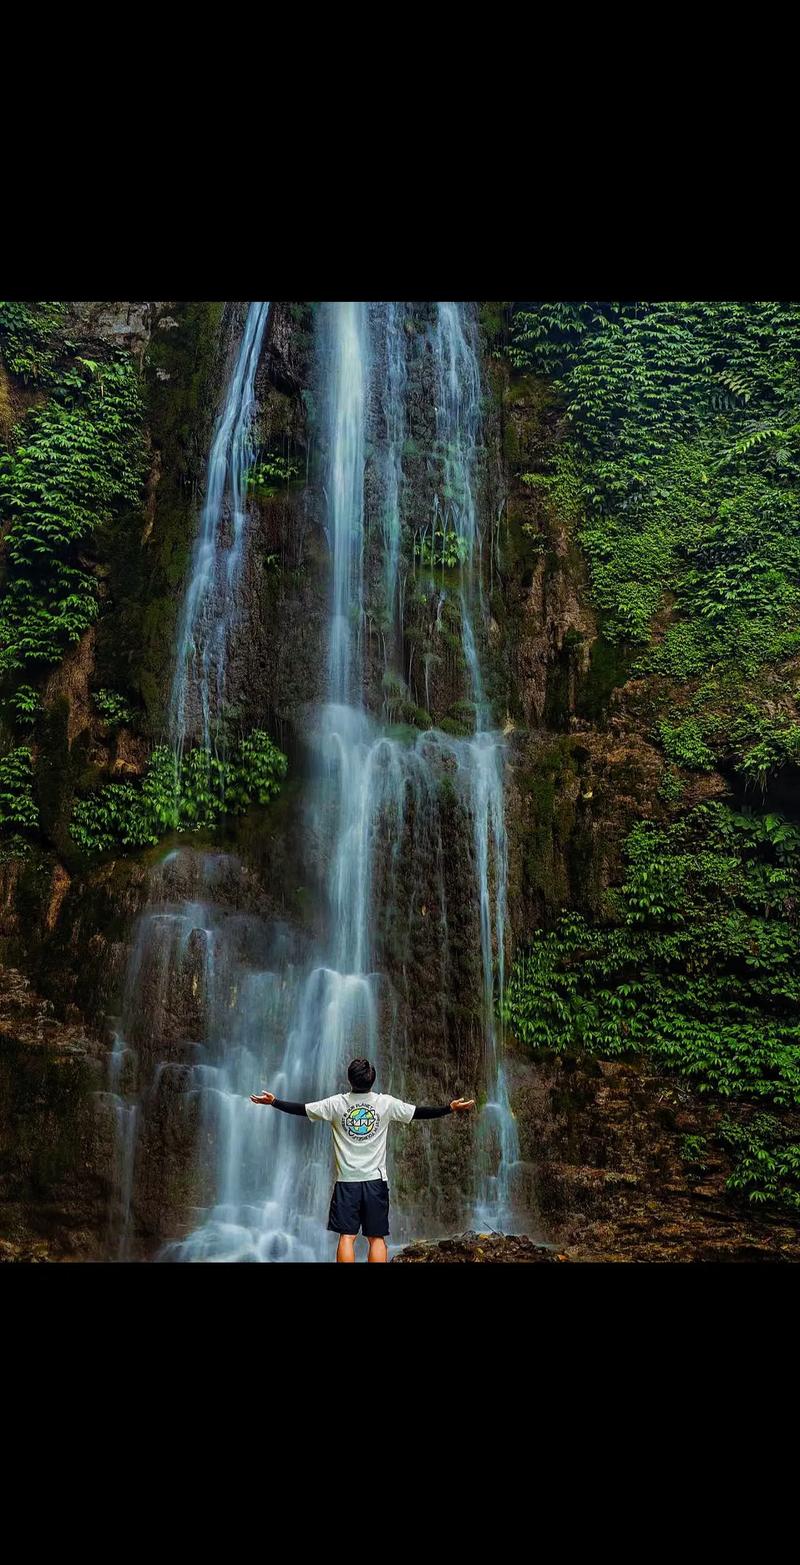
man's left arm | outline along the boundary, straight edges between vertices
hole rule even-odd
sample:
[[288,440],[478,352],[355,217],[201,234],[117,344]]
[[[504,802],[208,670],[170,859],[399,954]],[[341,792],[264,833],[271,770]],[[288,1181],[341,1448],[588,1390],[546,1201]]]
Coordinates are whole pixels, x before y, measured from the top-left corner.
[[475,1106],[475,1100],[457,1099],[446,1105],[440,1106],[427,1106],[415,1105],[398,1100],[394,1100],[394,1112],[392,1117],[402,1123],[408,1124],[414,1120],[428,1120],[471,1109]]

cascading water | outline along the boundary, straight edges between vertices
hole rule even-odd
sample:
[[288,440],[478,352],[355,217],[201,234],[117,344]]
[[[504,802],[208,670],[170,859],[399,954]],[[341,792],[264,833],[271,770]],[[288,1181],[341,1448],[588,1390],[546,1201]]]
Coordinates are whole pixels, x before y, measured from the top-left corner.
[[[255,379],[270,307],[268,302],[250,303],[235,361],[213,437],[207,472],[205,500],[180,620],[169,714],[169,730],[179,766],[187,736],[200,741],[208,753],[216,744],[223,707],[227,653],[236,625],[247,525],[246,476],[253,459],[252,428]],[[156,1058],[168,1032],[168,1013],[173,986],[200,944],[206,956],[201,976],[213,1008],[215,934],[205,896],[216,860],[210,855],[199,857],[201,898],[196,905],[158,906],[157,894],[164,891],[162,866],[156,871],[149,905],[140,918],[126,980],[122,1032],[116,1037],[109,1068],[109,1087],[116,1120],[114,1196],[111,1218],[111,1247],[121,1260],[129,1256],[131,1207],[144,1118],[152,1112],[164,1074],[171,1065]],[[156,984],[142,982],[144,973],[156,974]]]
[[482,1227],[509,1227],[513,1222],[510,1179],[519,1155],[518,1138],[501,1061],[495,998],[495,961],[497,970],[497,998],[503,997],[504,980],[507,873],[502,740],[488,730],[489,716],[473,626],[475,608],[483,620],[485,613],[475,492],[475,467],[480,421],[480,377],[474,322],[468,322],[459,304],[439,303],[434,336],[434,353],[437,370],[436,427],[443,463],[443,496],[436,495],[436,508],[444,534],[454,531],[461,565],[459,588],[462,643],[475,709],[475,737],[466,745],[480,915],[486,1079],[490,1094],[483,1111],[479,1137],[481,1183],[475,1217]]
[[[411,740],[382,729],[366,705],[371,609],[365,605],[365,569],[376,544],[366,525],[365,474],[369,461],[378,474],[382,593],[378,595],[384,675],[402,683],[403,612],[402,501],[407,373],[405,306],[346,303],[325,306],[319,331],[324,388],[324,486],[331,571],[326,703],[317,712],[310,741],[315,759],[306,812],[309,867],[317,876],[324,934],[311,945],[289,927],[240,912],[248,872],[233,857],[181,848],[162,861],[131,957],[121,1033],[115,1048],[122,1257],[131,1207],[145,1174],[144,1154],[156,1144],[159,1102],[177,1091],[187,1136],[200,1156],[199,1206],[191,1229],[164,1247],[162,1256],[174,1260],[321,1260],[332,1254],[325,1223],[332,1176],[329,1137],[317,1126],[251,1105],[248,1095],[264,1084],[281,1097],[308,1101],[337,1090],[348,1058],[359,1053],[404,1074],[394,1041],[400,999],[386,965],[388,947],[413,950],[419,916],[435,921],[443,1018],[452,997],[447,861],[454,845],[442,812],[446,783],[471,844],[472,901],[479,931],[484,1084],[489,1094],[475,1134],[478,1168],[473,1197],[452,1204],[484,1226],[512,1225],[511,1176],[519,1151],[502,1068],[496,1001],[503,985],[507,870],[501,738],[491,730],[475,636],[484,616],[475,485],[480,426],[480,384],[474,320],[460,305],[439,304],[428,340],[434,367],[436,489],[431,537],[455,535],[460,565],[456,593],[475,732],[465,739],[432,728]],[[212,744],[225,690],[226,653],[236,629],[236,595],[246,544],[245,472],[251,461],[252,389],[269,306],[252,304],[210,455],[205,504],[181,621],[171,708],[172,737],[179,755],[186,737]],[[408,882],[432,888],[420,912],[408,895]],[[124,1074],[138,1079],[138,1094],[118,1095]]]
[[[238,1025],[246,1029],[247,1016],[262,1031],[260,1052],[249,1036],[242,1049],[223,1048],[218,1066],[202,1066],[207,1110],[222,1128],[218,1203],[187,1238],[167,1248],[169,1258],[192,1260],[314,1260],[324,1258],[330,1247],[324,1220],[330,1188],[330,1148],[308,1125],[254,1108],[248,1100],[254,1083],[265,1076],[276,1095],[305,1101],[327,1094],[339,1078],[347,1052],[379,1057],[380,978],[371,971],[369,934],[373,749],[360,699],[360,654],[363,625],[364,446],[369,368],[366,306],[354,302],[330,307],[325,324],[328,381],[326,485],[332,572],[327,704],[320,711],[313,738],[319,762],[310,811],[313,838],[321,842],[328,873],[322,891],[327,903],[328,945],[305,964],[254,975],[248,989],[237,986]],[[266,1016],[253,1011],[249,999],[274,999]],[[242,1181],[247,1168],[258,1171],[255,1179]]]
[[385,434],[381,449],[383,453],[383,491],[382,528],[384,552],[384,596],[380,629],[384,639],[384,663],[397,662],[398,644],[402,642],[402,586],[399,578],[403,471],[402,459],[405,434],[405,400],[407,381],[405,353],[405,337],[402,306],[395,302],[386,305],[383,338],[384,365],[380,403],[385,426]]
[[[220,716],[225,693],[226,657],[236,622],[246,536],[246,475],[254,456],[251,433],[254,402],[254,383],[270,307],[264,302],[249,305],[241,343],[213,439],[208,464],[205,498],[179,628],[169,716],[170,739],[180,755],[189,729],[209,749],[217,734],[211,729]],[[200,711],[186,711],[193,696]]]

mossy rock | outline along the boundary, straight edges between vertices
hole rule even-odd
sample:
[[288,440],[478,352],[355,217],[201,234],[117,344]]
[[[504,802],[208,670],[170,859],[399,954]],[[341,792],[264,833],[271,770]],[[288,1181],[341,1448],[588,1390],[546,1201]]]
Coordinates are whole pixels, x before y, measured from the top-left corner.
[[601,624],[600,632],[591,645],[589,664],[586,674],[579,678],[576,700],[576,711],[579,716],[598,724],[604,720],[613,691],[626,683],[637,650],[632,644],[608,640],[603,633]]

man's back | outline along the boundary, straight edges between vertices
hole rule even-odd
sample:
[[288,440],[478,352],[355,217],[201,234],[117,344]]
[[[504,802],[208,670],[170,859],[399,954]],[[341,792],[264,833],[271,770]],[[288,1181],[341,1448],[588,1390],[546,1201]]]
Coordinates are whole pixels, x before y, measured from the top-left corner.
[[351,1091],[304,1105],[309,1120],[324,1120],[330,1122],[332,1127],[338,1182],[387,1180],[387,1135],[389,1125],[394,1122],[409,1124],[415,1115],[415,1106],[386,1094]]
[[284,1101],[268,1091],[250,1098],[253,1103],[273,1105],[282,1112],[331,1123],[337,1168],[337,1179],[331,1200],[327,1229],[338,1234],[337,1262],[354,1262],[354,1241],[360,1230],[369,1239],[369,1261],[387,1261],[386,1237],[389,1233],[389,1194],[387,1174],[387,1134],[390,1123],[438,1118],[475,1107],[474,1100],[457,1099],[439,1107],[416,1106],[385,1094],[372,1092],[377,1072],[367,1059],[353,1059],[348,1068],[348,1078],[354,1090],[311,1103]]

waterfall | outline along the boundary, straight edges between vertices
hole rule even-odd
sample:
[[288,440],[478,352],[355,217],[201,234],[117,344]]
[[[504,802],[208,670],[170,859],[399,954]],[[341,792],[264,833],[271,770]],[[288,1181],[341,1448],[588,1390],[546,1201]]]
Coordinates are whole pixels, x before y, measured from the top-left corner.
[[483,621],[486,615],[475,491],[477,449],[481,423],[479,366],[475,324],[455,302],[441,302],[438,306],[433,338],[436,369],[436,433],[442,457],[442,492],[436,494],[436,517],[459,538],[460,574],[459,591],[462,643],[475,709],[476,736],[467,745],[480,919],[486,1080],[490,1093],[483,1112],[479,1140],[482,1182],[475,1217],[482,1227],[508,1226],[514,1221],[509,1180],[519,1156],[518,1138],[502,1064],[502,1022],[498,1022],[504,983],[507,871],[502,738],[488,731],[489,715],[473,625],[475,611]]
[[329,514],[328,533],[333,559],[333,588],[329,644],[329,700],[346,702],[353,696],[354,650],[360,645],[363,614],[363,510],[365,414],[367,371],[366,307],[362,304],[347,303],[337,306],[328,321],[330,374],[328,409],[328,434],[331,457],[328,474]]
[[[249,305],[240,347],[214,434],[208,463],[205,498],[180,620],[169,716],[170,739],[180,756],[187,736],[187,725],[209,750],[222,714],[225,692],[226,658],[237,615],[239,590],[245,551],[247,513],[246,478],[253,459],[252,425],[255,377],[270,307],[269,302]],[[187,702],[193,700],[199,710],[187,712]]]
[[[409,365],[405,305],[344,302],[323,306],[317,334],[324,399],[320,421],[326,530],[331,562],[325,698],[309,728],[312,765],[305,806],[307,871],[317,885],[320,916],[315,937],[248,912],[249,872],[234,856],[180,847],[161,862],[137,928],[114,1059],[122,1258],[130,1254],[127,1233],[132,1206],[147,1199],[148,1168],[168,1124],[170,1145],[194,1151],[189,1220],[159,1252],[164,1260],[265,1261],[329,1259],[333,1248],[325,1224],[333,1174],[328,1134],[317,1125],[250,1104],[250,1093],[268,1087],[280,1097],[308,1101],[343,1088],[347,1059],[360,1054],[375,1060],[384,1089],[401,1093],[404,1064],[397,1029],[403,1006],[414,1002],[395,987],[422,929],[437,954],[442,1020],[454,997],[448,888],[454,855],[465,860],[463,875],[480,950],[479,1013],[486,1101],[476,1124],[458,1127],[475,1145],[473,1190],[451,1193],[454,1210],[484,1226],[512,1226],[511,1178],[519,1150],[502,1067],[502,1037],[496,1017],[504,978],[507,865],[501,736],[492,730],[478,646],[485,629],[478,491],[481,415],[476,323],[468,306],[439,304],[427,337],[433,371],[432,528],[458,540],[457,585],[439,588],[437,630],[448,591],[455,594],[474,733],[464,738],[433,728],[402,738],[380,725],[370,684],[370,619],[378,598],[385,670],[402,683],[404,449]],[[213,744],[225,694],[226,657],[236,630],[237,599],[246,542],[246,496],[254,383],[268,305],[251,305],[209,457],[206,496],[180,623],[171,709],[171,732],[178,754],[187,736]],[[119,1094],[121,1074],[138,1081],[138,1091]]]
[[[187,738],[199,740],[208,751],[216,747],[226,691],[226,658],[236,625],[247,532],[247,474],[254,457],[252,430],[255,379],[270,308],[266,301],[249,304],[240,342],[213,435],[207,467],[204,501],[179,623],[169,713],[169,732],[179,766]],[[200,928],[208,933],[206,901],[165,911],[153,903],[164,877],[156,870],[150,900],[139,921],[126,980],[121,1033],[116,1039],[109,1066],[109,1092],[116,1119],[111,1247],[121,1260],[129,1256],[131,1208],[145,1110],[151,1107],[163,1075],[163,1061],[151,1074],[154,1062],[127,1041],[140,1039],[143,1021],[148,1015],[156,1033],[164,1022],[173,985]],[[159,971],[155,988],[143,985],[142,976],[147,967]],[[119,1091],[125,1065],[132,1089],[127,1096]],[[200,892],[208,890],[201,876]]]
[[383,594],[381,629],[388,647],[388,660],[397,665],[397,641],[402,639],[401,583],[400,578],[401,502],[403,479],[403,449],[405,434],[405,401],[407,382],[405,348],[404,307],[394,301],[385,305],[382,323],[378,313],[377,330],[383,355],[380,402],[383,421],[382,440],[379,448],[383,454],[382,530],[384,555]]

